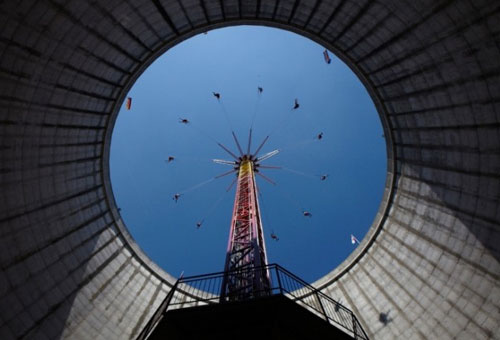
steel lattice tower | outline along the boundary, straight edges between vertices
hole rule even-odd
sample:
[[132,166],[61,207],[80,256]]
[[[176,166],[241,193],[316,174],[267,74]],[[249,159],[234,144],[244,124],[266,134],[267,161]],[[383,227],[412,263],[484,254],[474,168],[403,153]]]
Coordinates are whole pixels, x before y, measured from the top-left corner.
[[250,133],[247,153],[244,154],[233,132],[233,136],[240,153],[239,157],[220,144],[222,148],[234,157],[235,161],[213,160],[217,163],[229,165],[233,165],[234,169],[227,173],[237,172],[237,185],[231,222],[225,263],[224,276],[221,289],[221,301],[234,300],[242,300],[253,297],[267,295],[270,288],[270,276],[265,268],[267,260],[263,229],[257,194],[255,175],[258,174],[270,182],[268,178],[259,173],[259,167],[267,168],[258,163],[277,154],[280,150],[275,150],[260,157],[255,157],[267,140],[265,139],[254,154],[250,154],[251,132]]

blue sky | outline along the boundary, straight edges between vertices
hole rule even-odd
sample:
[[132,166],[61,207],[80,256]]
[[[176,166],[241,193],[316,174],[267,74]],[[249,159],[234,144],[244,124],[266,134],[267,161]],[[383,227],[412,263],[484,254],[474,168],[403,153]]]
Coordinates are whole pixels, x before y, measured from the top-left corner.
[[[332,62],[328,66],[323,59],[323,47],[310,40],[290,32],[265,27],[239,26],[210,31],[196,36],[176,46],[157,59],[136,82],[128,94],[133,100],[131,110],[121,109],[113,132],[110,163],[113,192],[123,218],[133,237],[149,257],[173,276],[201,274],[223,270],[235,189],[225,192],[234,177],[213,178],[230,168],[212,163],[211,158],[230,158],[215,142],[220,142],[236,151],[230,131],[235,132],[245,147],[253,118],[253,150],[266,135],[272,134],[262,152],[280,149],[281,153],[263,163],[285,167],[281,170],[267,170],[262,172],[276,182],[274,186],[257,177],[269,263],[276,262],[311,283],[336,267],[355,249],[350,240],[351,233],[361,240],[370,226],[381,201],[386,173],[385,142],[379,117],[366,90],[351,70],[330,52]],[[179,191],[183,194],[176,204],[171,197]],[[301,105],[298,110],[291,110],[295,97]],[[312,212],[313,218],[302,217],[302,209]],[[179,124],[179,118],[187,118],[191,123],[187,125]],[[272,231],[281,239],[277,242],[269,238]],[[171,164],[164,162],[170,154],[176,158]],[[212,91],[221,93],[220,103],[213,96]],[[320,174],[329,174],[327,181],[320,181]],[[321,131],[325,135],[321,141],[314,138]],[[196,222],[203,219],[203,226],[197,230]],[[258,85],[265,89],[260,96],[257,91]]]

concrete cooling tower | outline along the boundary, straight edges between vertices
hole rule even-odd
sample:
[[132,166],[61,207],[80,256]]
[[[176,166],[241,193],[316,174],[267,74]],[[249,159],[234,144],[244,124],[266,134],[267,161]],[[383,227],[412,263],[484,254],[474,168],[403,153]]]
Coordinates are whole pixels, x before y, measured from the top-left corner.
[[324,293],[341,301],[357,315],[370,339],[500,339],[500,1],[485,0],[103,0],[0,0],[0,339],[135,339],[176,280],[148,259],[130,236],[114,201],[109,174],[109,151],[113,125],[129,89],[141,73],[161,54],[189,37],[216,28],[243,24],[269,26],[288,30],[312,39],[334,52],[355,72],[371,96],[380,115],[387,144],[388,170],[384,196],[375,220],[359,247],[338,267],[313,284]]

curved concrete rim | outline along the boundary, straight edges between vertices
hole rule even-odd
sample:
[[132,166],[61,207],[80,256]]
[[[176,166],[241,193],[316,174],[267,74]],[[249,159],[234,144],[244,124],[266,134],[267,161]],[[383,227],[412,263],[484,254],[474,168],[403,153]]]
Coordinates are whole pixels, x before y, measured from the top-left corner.
[[103,168],[104,184],[112,211],[122,233],[143,263],[156,273],[158,277],[173,285],[176,279],[149,258],[135,241],[118,212],[112,189],[109,168],[109,159],[113,129],[121,107],[128,93],[137,80],[155,60],[164,54],[171,48],[196,35],[214,29],[245,25],[264,26],[286,30],[310,39],[330,50],[354,72],[367,90],[379,114],[386,141],[387,167],[386,188],[377,213],[371,226],[362,240],[360,246],[356,248],[346,260],[321,278],[314,285],[320,289],[330,284],[346,273],[366,252],[372,243],[383,223],[393,194],[394,180],[393,171],[395,163],[390,124],[382,110],[382,106],[370,82],[356,66],[353,62],[348,59],[344,54],[332,45],[319,39],[309,32],[302,31],[296,27],[265,21],[256,22],[249,20],[236,20],[207,26],[192,31],[161,47],[151,55],[133,75],[126,84],[121,92],[113,110],[107,127],[103,155]]

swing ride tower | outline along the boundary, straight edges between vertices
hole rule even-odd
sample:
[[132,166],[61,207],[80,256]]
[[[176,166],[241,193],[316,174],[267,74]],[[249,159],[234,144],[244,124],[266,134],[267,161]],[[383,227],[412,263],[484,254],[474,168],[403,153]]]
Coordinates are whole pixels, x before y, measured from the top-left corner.
[[267,260],[263,229],[257,194],[255,175],[258,174],[270,180],[258,172],[261,166],[258,162],[273,156],[280,151],[276,150],[261,157],[255,156],[265,142],[265,139],[254,155],[250,154],[250,140],[247,154],[243,154],[235,135],[233,134],[241,156],[237,157],[224,147],[235,159],[234,161],[213,160],[218,163],[234,165],[234,169],[229,173],[236,172],[236,181],[237,185],[231,222],[224,271],[225,273],[222,282],[220,302],[229,301],[244,300],[255,297],[268,295],[270,287],[270,277],[266,268]]

